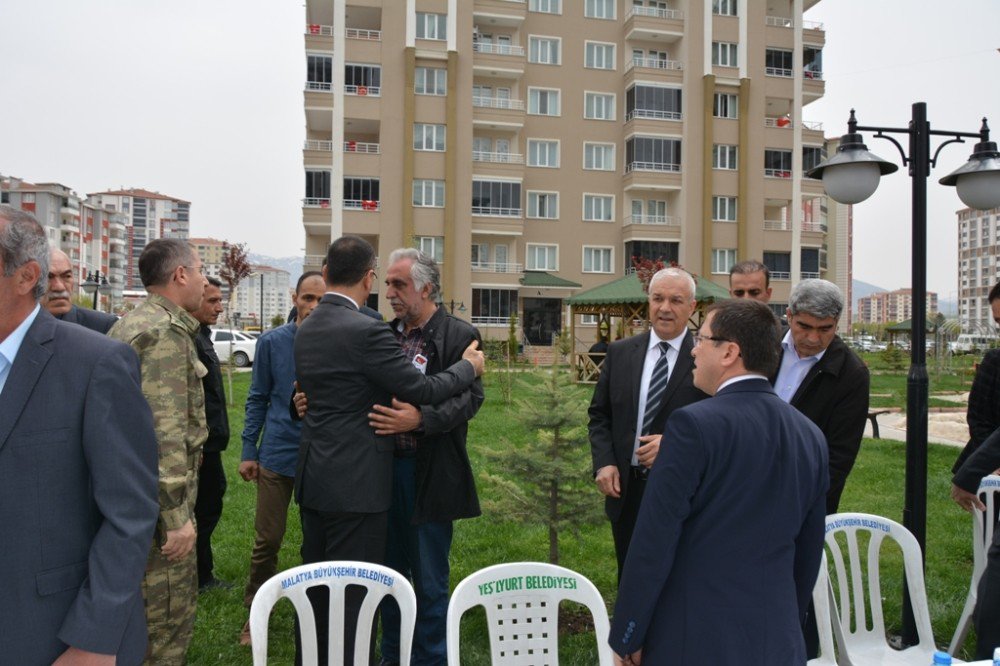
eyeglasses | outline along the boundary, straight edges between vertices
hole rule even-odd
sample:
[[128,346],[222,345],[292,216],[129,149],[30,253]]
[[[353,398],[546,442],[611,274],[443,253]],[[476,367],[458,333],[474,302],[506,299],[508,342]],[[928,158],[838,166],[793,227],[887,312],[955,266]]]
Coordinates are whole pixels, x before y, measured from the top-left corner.
[[693,337],[695,346],[702,343],[706,341],[719,342],[732,342],[732,340],[727,338],[715,336],[704,336],[700,334],[694,334]]

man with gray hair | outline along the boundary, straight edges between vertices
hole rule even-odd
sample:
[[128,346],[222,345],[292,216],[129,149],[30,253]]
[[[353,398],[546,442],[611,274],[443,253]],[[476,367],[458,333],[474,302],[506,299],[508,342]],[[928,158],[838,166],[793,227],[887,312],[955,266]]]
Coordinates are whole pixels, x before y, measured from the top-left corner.
[[[454,520],[481,515],[474,479],[466,448],[468,421],[474,417],[485,398],[479,378],[468,389],[439,404],[415,406],[393,398],[391,406],[375,404],[369,421],[378,435],[395,435],[392,500],[388,517],[386,564],[412,579],[417,597],[417,620],[414,638],[412,664],[424,666],[446,664],[446,620],[449,591],[449,557]],[[477,329],[448,313],[437,303],[440,298],[440,270],[432,258],[416,249],[404,248],[391,252],[386,279],[386,295],[397,318],[389,324],[409,362],[426,374],[436,374],[462,359],[463,352],[472,340],[481,340]],[[394,602],[383,604],[382,664],[399,664],[399,611]]]
[[157,516],[157,452],[152,416],[141,391],[138,358],[129,347],[90,330],[57,320],[38,304],[47,284],[49,249],[44,230],[30,213],[0,204],[0,524],[8,536],[0,553],[0,659],[9,664],[116,664],[134,666],[143,661],[147,642],[140,585]]
[[76,281],[73,266],[67,254],[60,249],[51,248],[46,293],[42,301],[44,307],[57,319],[77,324],[105,335],[117,320],[115,316],[98,311],[79,307],[73,303],[72,299],[76,292]]
[[818,279],[805,279],[792,288],[787,314],[789,328],[782,341],[782,361],[773,382],[778,395],[801,412],[817,425],[825,436],[829,453],[830,486],[827,496],[827,514],[835,513],[848,476],[852,468],[859,449],[868,413],[869,397],[869,373],[867,368],[837,335],[836,329],[844,304],[840,289],[829,281]]

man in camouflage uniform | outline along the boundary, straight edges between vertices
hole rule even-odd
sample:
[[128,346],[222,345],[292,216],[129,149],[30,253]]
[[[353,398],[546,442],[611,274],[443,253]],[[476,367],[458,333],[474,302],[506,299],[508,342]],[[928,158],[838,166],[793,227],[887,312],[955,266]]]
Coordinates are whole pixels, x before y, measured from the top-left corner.
[[140,358],[143,393],[152,410],[159,451],[159,520],[146,567],[143,591],[149,635],[148,664],[184,664],[194,625],[197,593],[195,509],[201,449],[207,437],[202,377],[208,372],[197,357],[195,339],[200,323],[188,312],[199,309],[206,284],[200,259],[185,240],[160,238],[148,244],[139,259],[140,277],[149,294],[146,301],[115,324],[108,335],[131,345]]

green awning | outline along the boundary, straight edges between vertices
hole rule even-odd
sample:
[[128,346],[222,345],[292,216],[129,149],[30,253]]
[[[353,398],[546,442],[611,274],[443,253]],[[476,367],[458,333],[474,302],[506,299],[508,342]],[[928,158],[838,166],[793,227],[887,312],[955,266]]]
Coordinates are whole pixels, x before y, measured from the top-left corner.
[[[894,332],[900,332],[911,333],[912,319],[908,319],[901,322],[886,327],[885,331]],[[933,333],[937,331],[937,325],[930,317],[926,323],[926,332]]]
[[[640,303],[647,301],[647,295],[643,290],[637,274],[633,273],[610,282],[579,293],[567,299],[568,303],[572,305],[594,305]],[[730,298],[728,290],[708,279],[697,276],[695,280],[696,284],[696,302],[707,303]]]
[[548,288],[567,288],[576,289],[581,287],[581,284],[567,280],[543,271],[525,271],[519,282],[525,287]]

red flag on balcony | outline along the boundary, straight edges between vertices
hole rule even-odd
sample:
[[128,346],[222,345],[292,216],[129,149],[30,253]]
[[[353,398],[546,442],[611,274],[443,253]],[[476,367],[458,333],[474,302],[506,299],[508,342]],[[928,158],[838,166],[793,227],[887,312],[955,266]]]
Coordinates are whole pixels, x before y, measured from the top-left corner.
[[325,199],[322,199],[320,203],[320,207],[323,208],[329,208],[330,204],[329,200]]
[[791,122],[789,116],[787,116],[777,118],[776,123],[777,127],[783,128],[789,126]]
[[378,206],[378,202],[373,200],[362,200],[362,209],[368,211],[372,211],[377,210]]
[[357,89],[357,94],[363,96],[368,94],[368,90],[366,86],[358,86]]
[[311,34],[316,35],[320,34],[320,25],[316,24],[310,24],[308,27],[310,35]]
[[347,148],[348,152],[356,152],[356,141],[351,140],[347,142]]

